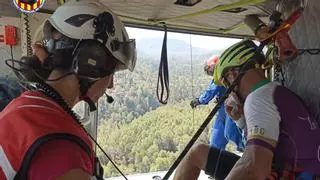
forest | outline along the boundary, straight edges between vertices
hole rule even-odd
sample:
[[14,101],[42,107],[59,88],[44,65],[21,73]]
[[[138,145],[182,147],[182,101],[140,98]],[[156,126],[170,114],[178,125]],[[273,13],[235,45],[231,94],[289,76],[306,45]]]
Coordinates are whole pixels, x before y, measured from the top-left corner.
[[[208,86],[212,77],[206,75],[203,70],[204,63],[213,53],[196,47],[193,52],[191,61],[189,45],[183,41],[175,40],[171,40],[168,44],[168,55],[170,82],[170,95],[168,104],[163,105],[158,102],[156,94],[156,89],[158,72],[158,68],[160,60],[161,43],[154,43],[154,40],[150,39],[139,43],[143,49],[138,49],[138,58],[136,67],[134,72],[125,71],[116,73],[114,83],[114,89],[107,92],[113,96],[115,101],[111,104],[107,103],[104,97],[100,99],[98,108],[99,112],[98,141],[103,148],[125,174],[143,173],[159,171],[166,171],[171,165],[182,150],[213,107],[214,103],[204,106],[192,110],[189,104],[192,99],[199,96]],[[104,168],[105,177],[117,176],[119,174],[109,161],[102,153],[98,151],[98,156]],[[208,143],[211,129],[211,123],[202,135],[199,141]],[[153,52],[157,48],[159,52]]]

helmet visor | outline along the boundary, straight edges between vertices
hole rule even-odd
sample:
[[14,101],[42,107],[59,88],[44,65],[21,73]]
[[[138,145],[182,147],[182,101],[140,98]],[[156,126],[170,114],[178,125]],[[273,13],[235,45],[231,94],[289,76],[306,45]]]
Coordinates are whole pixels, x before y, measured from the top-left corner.
[[136,51],[136,44],[135,39],[129,39],[128,41],[124,42],[116,42],[116,43],[118,47],[117,49],[119,57],[119,62],[116,67],[116,71],[119,71],[129,69],[127,70],[133,71],[135,67],[137,58]]

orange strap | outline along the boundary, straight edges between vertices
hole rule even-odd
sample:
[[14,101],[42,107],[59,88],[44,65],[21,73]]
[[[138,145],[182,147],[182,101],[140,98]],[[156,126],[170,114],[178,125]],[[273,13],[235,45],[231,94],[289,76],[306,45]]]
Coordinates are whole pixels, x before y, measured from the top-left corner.
[[299,19],[302,14],[302,10],[300,9],[297,10],[291,14],[289,18],[283,22],[281,26],[274,32],[270,34],[265,38],[262,41],[262,42],[271,38],[274,39],[277,35],[278,34],[283,31],[289,31],[292,25]]

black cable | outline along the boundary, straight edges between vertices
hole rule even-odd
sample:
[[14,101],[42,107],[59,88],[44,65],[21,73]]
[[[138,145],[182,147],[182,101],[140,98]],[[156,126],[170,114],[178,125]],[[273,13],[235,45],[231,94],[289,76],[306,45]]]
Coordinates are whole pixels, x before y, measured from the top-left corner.
[[26,38],[27,54],[29,56],[31,56],[33,51],[32,48],[31,44],[32,42],[30,27],[29,20],[29,15],[26,13],[24,13],[25,17],[23,18],[25,22],[24,22],[26,34]]
[[[30,65],[24,62],[12,59],[7,59],[6,61],[5,59],[5,64],[14,71],[19,72],[23,72],[27,70],[25,69],[16,68],[14,65],[14,63],[18,63],[19,65],[23,65],[28,66]],[[69,75],[75,74],[73,73],[75,72],[68,72],[61,76],[57,78],[53,79],[46,79],[41,76],[36,72],[34,68],[30,68],[33,74],[43,81],[56,81],[60,80],[65,77]],[[11,63],[12,65],[9,64],[10,60],[13,63]]]
[[13,69],[13,71],[18,78],[17,77],[18,81],[17,82],[21,88],[25,89],[29,89],[26,82],[22,80],[22,76],[18,73],[21,72],[19,69],[14,68],[14,61],[13,57],[14,59],[13,48],[11,44],[10,46],[10,52],[12,65],[9,65],[8,61],[10,61],[10,59],[6,60],[5,59],[5,63],[12,71]]
[[[159,68],[157,86],[157,97],[160,103],[165,104],[167,104],[170,92],[169,85],[169,72],[168,68],[167,49],[167,28],[165,24],[164,26],[164,30],[165,32],[163,42],[162,50],[161,54],[161,58]],[[164,94],[166,94],[166,97],[164,97]],[[160,85],[161,91],[159,88]]]
[[[13,59],[7,59],[6,61],[5,59],[5,64],[14,72],[17,77],[18,83],[23,89],[28,90],[31,88],[28,84],[23,75],[21,75],[21,73],[23,70],[15,68],[14,65],[15,61],[17,63],[24,63]],[[12,62],[10,66],[9,62]]]
[[216,113],[222,105],[229,95],[238,84],[246,72],[249,65],[250,66],[255,61],[259,59],[255,58],[262,52],[263,47],[267,44],[269,40],[268,41],[262,42],[260,43],[251,59],[245,63],[241,66],[239,74],[235,80],[219,100],[216,105],[211,111],[210,113],[194,135],[180,154],[173,164],[169,169],[162,180],[168,180],[168,179],[188,152],[199,137],[206,127],[210,122],[213,118]]
[[[9,59],[5,60],[5,64],[11,69],[15,71],[21,72],[21,70],[20,69],[16,69],[14,66],[14,64],[15,62],[20,63],[20,61],[14,60],[13,55],[13,49],[11,45],[10,47],[10,51],[11,59]],[[11,65],[10,66],[9,61],[11,61]],[[22,61],[21,64],[23,64]]]
[[[227,90],[224,94],[220,99],[216,105],[211,111],[210,113],[193,136],[184,149],[180,154],[176,160],[173,164],[169,169],[162,180],[168,180],[168,179],[185,156],[202,133],[210,122],[216,113],[232,91],[235,86],[236,86],[234,82]],[[238,77],[240,78],[240,73]],[[239,78],[235,79],[238,80],[238,79]]]
[[60,80],[67,76],[74,74],[73,72],[68,72],[64,74],[57,78],[53,79],[46,79],[42,77],[32,68],[31,68],[33,73],[37,76],[37,78],[41,79],[43,81],[50,81],[48,82],[56,81]]
[[15,59],[13,57],[13,49],[11,44],[10,47],[10,51],[11,59]]
[[[5,63],[8,67],[14,71],[21,72],[24,70],[20,69],[19,69],[14,66],[14,63],[17,63],[21,65],[22,63],[22,65],[26,65],[26,63],[16,60],[12,59],[7,59],[6,58]],[[8,63],[11,62],[11,65]]]
[[109,160],[112,164],[117,170],[124,178],[124,179],[128,180],[126,176],[122,172],[112,160],[111,157],[109,157],[105,151],[103,149],[93,137],[88,133],[87,133],[88,135],[94,142],[102,152]]
[[312,48],[314,49],[299,49],[298,52],[299,55],[303,55],[303,54],[307,53],[311,55],[316,55],[320,54],[320,49]]
[[39,90],[46,95],[46,96],[51,98],[52,99],[64,109],[72,118],[84,131],[92,140],[98,147],[102,152],[109,160],[123,177],[124,177],[124,179],[128,180],[127,178],[122,172],[116,165],[103,149],[98,143],[86,130],[80,121],[78,116],[77,115],[70,107],[65,101],[59,93],[53,88],[47,84],[43,82],[38,82],[36,85],[38,90]]
[[[73,72],[68,72],[63,75],[57,78],[53,79],[48,79],[45,81],[56,81],[60,80],[65,77],[71,75],[75,73]],[[36,74],[37,74],[37,73],[36,72]]]

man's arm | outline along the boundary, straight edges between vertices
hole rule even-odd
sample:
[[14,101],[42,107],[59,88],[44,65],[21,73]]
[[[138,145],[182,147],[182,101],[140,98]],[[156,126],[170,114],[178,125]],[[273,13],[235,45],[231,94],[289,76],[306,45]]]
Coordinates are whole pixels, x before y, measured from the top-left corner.
[[223,94],[224,90],[225,91],[224,87],[220,86],[216,86],[213,82],[212,80],[209,86],[202,94],[199,98],[200,105],[201,104],[208,104],[218,93]]
[[225,180],[261,180],[265,180],[268,176],[270,174],[272,165],[273,153],[270,149],[257,145],[250,145],[246,147],[246,148],[243,155],[238,161],[233,168]]
[[276,106],[273,101],[273,97],[271,93],[265,90],[247,97],[244,107],[244,114],[246,122],[247,128],[247,144],[243,155],[238,161],[231,171],[226,179],[232,180],[236,179],[255,180],[265,180],[269,176],[272,167],[273,153],[277,145],[279,137],[280,130],[280,126],[281,118]]

